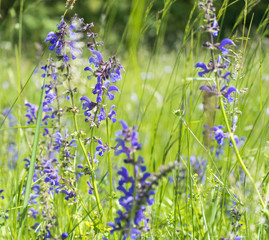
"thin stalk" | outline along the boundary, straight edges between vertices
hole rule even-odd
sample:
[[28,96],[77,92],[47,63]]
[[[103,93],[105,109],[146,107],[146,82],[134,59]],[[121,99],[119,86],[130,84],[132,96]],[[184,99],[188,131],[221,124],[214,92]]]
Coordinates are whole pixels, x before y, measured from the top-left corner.
[[25,219],[27,212],[27,208],[30,196],[32,182],[35,168],[35,166],[37,151],[39,139],[41,122],[42,121],[43,105],[43,101],[45,93],[45,85],[46,79],[45,77],[43,84],[42,90],[39,107],[37,116],[36,129],[34,137],[33,146],[31,157],[31,160],[28,175],[27,182],[25,190],[22,213],[20,220],[19,228],[18,239],[21,239],[21,235],[25,220]]
[[94,171],[92,163],[91,163],[84,144],[81,139],[81,137],[78,125],[76,112],[75,109],[74,98],[71,86],[71,78],[69,75],[68,79],[69,87],[71,94],[72,107],[74,111],[72,111],[73,113],[73,118],[75,127],[75,131],[76,131],[78,135],[77,136],[79,144],[83,152],[85,158],[87,162],[90,169],[91,176],[92,180],[92,184],[96,200],[99,212],[101,216],[100,219],[102,223],[103,221],[103,210],[101,205],[99,196],[97,188],[96,180],[95,178]]
[[[111,220],[113,220],[113,197],[114,193],[113,189],[112,174],[112,167],[111,154],[109,150],[108,153],[108,162],[109,174],[110,190],[110,211],[109,209]],[[106,118],[106,125],[107,139],[107,143],[109,147],[110,145],[110,136],[109,129],[108,118]]]
[[103,220],[103,210],[101,205],[99,196],[97,188],[96,180],[95,179],[93,167],[90,161],[84,144],[81,139],[79,132],[79,130],[78,126],[76,113],[73,113],[73,118],[75,125],[75,129],[78,134],[78,141],[81,148],[83,152],[84,156],[85,157],[90,169],[92,181],[92,185],[93,187],[96,200],[99,212],[101,216],[101,223]]

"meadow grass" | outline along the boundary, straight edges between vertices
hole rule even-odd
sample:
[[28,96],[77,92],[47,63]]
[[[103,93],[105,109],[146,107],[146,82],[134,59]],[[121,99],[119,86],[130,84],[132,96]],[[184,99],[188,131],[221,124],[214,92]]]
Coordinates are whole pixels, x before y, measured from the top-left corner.
[[[165,1],[162,17],[156,28],[157,34],[152,49],[146,48],[143,39],[146,34],[148,16],[152,6],[146,1],[134,1],[129,20],[117,49],[106,49],[106,43],[97,49],[102,52],[105,58],[115,53],[123,66],[122,78],[118,85],[120,92],[115,95],[116,117],[127,122],[129,126],[136,125],[142,147],[138,155],[143,156],[147,169],[150,173],[162,171],[169,163],[178,162],[168,175],[158,180],[158,185],[155,189],[155,203],[145,211],[151,228],[137,239],[222,239],[235,239],[241,235],[246,239],[269,239],[269,228],[266,214],[269,196],[269,154],[268,150],[269,122],[268,90],[269,86],[268,28],[268,8],[261,23],[257,29],[251,28],[251,24],[246,25],[246,18],[257,1],[247,1],[232,31],[237,48],[232,49],[238,55],[234,62],[237,74],[230,83],[239,90],[245,90],[236,94],[237,101],[231,104],[226,111],[230,126],[233,120],[230,112],[239,111],[236,133],[240,137],[245,136],[244,145],[240,146],[238,153],[249,171],[251,178],[245,175],[233,148],[226,143],[221,158],[216,156],[204,142],[203,125],[213,121],[215,125],[225,125],[221,111],[216,111],[214,120],[213,115],[203,110],[204,95],[199,86],[212,83],[213,73],[205,78],[198,78],[198,70],[194,67],[197,62],[209,62],[211,53],[202,48],[202,43],[207,40],[207,34],[197,30],[203,19],[203,15],[198,10],[198,3],[195,1],[185,32],[178,40],[177,49],[170,50],[164,44],[169,10],[173,5],[173,1]],[[33,184],[31,175],[34,171],[35,152],[40,159],[45,150],[44,142],[38,139],[38,131],[43,128],[38,120],[35,124],[27,125],[25,101],[39,105],[41,97],[42,73],[36,59],[29,59],[22,49],[23,9],[23,1],[21,1],[19,41],[16,46],[10,46],[8,42],[1,42],[1,62],[0,67],[2,92],[0,96],[0,104],[3,114],[1,118],[1,130],[0,190],[3,189],[4,200],[0,198],[0,239],[46,239],[46,226],[51,229],[52,239],[60,239],[63,232],[69,233],[68,239],[123,239],[122,233],[117,232],[110,234],[111,227],[107,226],[108,221],[113,223],[117,210],[121,208],[118,200],[122,194],[117,189],[119,178],[117,173],[124,164],[122,155],[115,156],[113,151],[104,154],[95,170],[96,182],[100,203],[96,199],[96,195],[89,195],[87,181],[90,177],[84,177],[73,185],[77,191],[76,202],[66,201],[63,194],[47,194],[46,208],[56,220],[54,226],[50,227],[46,217],[39,216],[35,220],[27,210],[35,204],[28,204],[31,187],[44,182],[44,175]],[[78,114],[67,112],[62,116],[63,128],[69,128],[69,133],[85,130],[86,136],[90,136],[89,124],[84,122],[83,109]],[[115,133],[122,128],[118,120],[115,124],[105,122],[93,133],[111,146],[116,146]],[[73,81],[80,95],[74,95],[76,107],[82,107],[79,98],[91,91],[87,74],[82,69],[76,70]],[[62,170],[74,177],[78,163],[86,163],[87,153],[83,153],[84,143],[78,138],[72,168]],[[218,20],[227,15],[232,4],[225,0],[219,12]],[[44,65],[51,54],[44,42],[44,53],[38,60]],[[106,33],[113,23],[113,15],[102,30],[106,41],[111,38]],[[32,157],[29,170],[24,167],[24,158]],[[206,168],[200,176],[199,167],[206,158]],[[3,110],[12,107],[10,118],[3,119],[7,112]],[[40,232],[34,231],[32,227],[36,222],[40,223]],[[79,64],[87,64],[88,56],[83,54],[83,58]],[[198,160],[198,168],[190,160],[194,155]],[[257,189],[265,206],[260,205]],[[93,146],[85,146],[92,155]],[[38,203],[40,213],[44,203]],[[127,166],[128,171],[132,171],[132,166]],[[233,37],[228,33],[224,33],[226,37]],[[68,88],[66,83],[61,89]]]

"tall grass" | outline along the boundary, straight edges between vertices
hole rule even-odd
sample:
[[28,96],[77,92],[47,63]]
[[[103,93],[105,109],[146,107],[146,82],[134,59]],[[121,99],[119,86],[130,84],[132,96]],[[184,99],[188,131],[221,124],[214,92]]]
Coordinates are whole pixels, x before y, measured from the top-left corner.
[[[179,33],[177,48],[171,50],[165,45],[167,25],[170,11],[175,1],[166,0],[156,22],[152,23],[152,8],[156,1],[143,1],[133,0],[128,21],[116,49],[106,50],[106,44],[110,39],[109,33],[113,26],[118,1],[112,1],[105,12],[107,21],[100,30],[105,39],[104,46],[100,48],[106,57],[116,53],[124,68],[123,76],[119,85],[120,93],[114,98],[117,108],[117,120],[124,119],[130,126],[137,125],[142,146],[141,153],[145,160],[145,164],[149,172],[158,172],[162,166],[175,161],[180,162],[167,178],[161,178],[155,190],[155,203],[147,211],[146,215],[149,220],[150,230],[142,235],[139,239],[222,239],[234,239],[238,236],[244,236],[244,239],[269,239],[268,205],[269,195],[269,129],[269,97],[267,89],[269,85],[268,28],[269,17],[267,8],[257,29],[253,29],[252,22],[247,24],[247,16],[252,14],[251,10],[260,1],[245,1],[245,5],[229,35],[225,32],[225,37],[234,37],[238,48],[233,50],[237,53],[236,65],[237,73],[231,83],[242,91],[237,96],[237,105],[232,105],[230,111],[240,111],[236,135],[246,137],[245,144],[238,149],[233,139],[234,149],[226,144],[221,159],[217,157],[204,142],[203,125],[210,122],[230,126],[231,118],[221,103],[222,113],[209,114],[202,109],[203,95],[199,87],[212,81],[213,74],[208,78],[198,78],[194,65],[201,61],[207,62],[211,54],[201,47],[207,35],[198,30],[203,21],[203,15],[198,9],[198,2],[194,2],[184,33]],[[24,185],[27,176],[31,181],[34,168],[35,150],[38,156],[42,151],[42,144],[36,136],[33,144],[33,132],[38,132],[41,124],[27,126],[25,117],[26,109],[23,102],[28,101],[37,104],[42,97],[40,88],[42,84],[40,70],[36,70],[40,62],[45,63],[48,56],[44,46],[44,52],[38,60],[29,59],[23,48],[27,36],[23,36],[24,0],[20,1],[19,41],[16,48],[7,42],[0,41],[0,71],[2,92],[0,96],[0,110],[10,109],[1,115],[1,134],[0,187],[3,191],[4,200],[0,198],[0,239],[42,239],[31,227],[38,221],[30,217],[28,201],[32,182],[28,181],[25,190]],[[116,172],[124,165],[122,156],[114,156],[112,150],[102,158],[95,170],[96,180],[94,188],[95,196],[89,195],[86,180],[76,183],[78,194],[77,203],[71,203],[65,200],[63,195],[50,195],[49,202],[56,219],[56,226],[51,230],[53,238],[60,239],[63,232],[69,233],[69,239],[122,239],[122,235],[117,233],[109,234],[111,228],[105,224],[112,221],[120,207],[118,200],[121,195],[117,188],[119,177]],[[110,124],[106,120],[105,129],[93,132],[110,146],[116,146],[115,134],[121,127],[120,123]],[[82,111],[77,115],[67,114],[64,118],[72,130],[78,132],[83,129],[89,135]],[[91,166],[81,135],[78,139],[79,148],[75,152],[74,166],[69,172],[74,172],[78,163],[87,159]],[[218,12],[217,19],[223,24],[235,2],[224,1]],[[80,71],[76,80],[82,93],[90,92],[86,74]],[[190,161],[193,156],[197,158],[200,167],[203,160],[207,159],[206,169],[200,177],[196,166]],[[155,38],[151,48],[146,47],[145,40],[149,29],[154,28]],[[32,158],[29,171],[24,168],[24,160],[29,154]],[[7,22],[0,28],[14,27]],[[16,118],[15,126],[9,116]],[[236,219],[236,213],[240,214],[241,218]],[[44,180],[40,178],[36,183],[40,183]],[[45,229],[41,222],[40,229]]]

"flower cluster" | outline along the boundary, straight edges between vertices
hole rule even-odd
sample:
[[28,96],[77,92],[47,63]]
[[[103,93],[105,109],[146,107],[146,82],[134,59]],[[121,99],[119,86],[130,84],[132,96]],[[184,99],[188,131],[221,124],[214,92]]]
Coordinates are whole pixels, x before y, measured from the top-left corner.
[[[103,44],[96,41],[97,34],[93,33],[91,29],[94,25],[85,23],[83,18],[79,18],[75,15],[71,20],[70,25],[62,18],[55,32],[49,32],[45,40],[48,44],[51,52],[46,64],[41,67],[42,73],[41,77],[47,82],[43,86],[45,94],[43,105],[42,120],[41,124],[43,131],[39,154],[36,159],[33,181],[39,183],[32,186],[29,202],[32,206],[28,211],[28,216],[37,221],[35,225],[32,227],[41,238],[47,239],[52,237],[54,227],[56,223],[53,210],[50,205],[50,198],[54,198],[61,194],[65,200],[71,202],[71,204],[77,204],[78,197],[75,182],[80,180],[82,176],[89,178],[87,182],[89,189],[88,193],[91,194],[98,192],[94,188],[95,175],[94,171],[97,167],[93,166],[99,162],[98,158],[103,156],[105,152],[111,148],[98,137],[92,135],[87,139],[85,132],[79,129],[75,119],[75,131],[71,131],[63,115],[72,113],[75,118],[80,110],[75,103],[82,104],[85,117],[85,121],[90,123],[91,128],[100,126],[102,121],[107,120],[116,123],[116,106],[107,104],[114,99],[115,92],[119,92],[116,82],[120,81],[122,67],[114,55],[105,61],[101,53],[96,49]],[[89,84],[94,84],[92,92],[87,96],[82,96],[78,99],[74,97],[79,94],[79,87],[72,87],[75,83],[73,73],[78,67],[75,62],[81,58],[84,53],[85,48],[89,56],[89,65],[83,68],[87,72],[91,72],[88,75]],[[73,171],[75,159],[83,159],[78,157],[80,153],[76,150],[78,143],[83,144],[81,142],[92,145],[88,149],[94,149],[93,144],[96,144],[94,151],[83,157],[90,159],[87,163],[79,163]],[[26,116],[28,125],[36,124],[38,107],[30,102],[26,102],[27,111]],[[27,158],[24,159],[26,170],[30,165],[30,160]],[[63,233],[61,236],[62,240],[68,237],[68,233]],[[87,44],[83,43],[86,39]],[[38,208],[39,203],[42,207]]]
[[106,113],[105,109],[104,100],[105,102],[104,96],[107,96],[110,101],[114,99],[114,92],[118,92],[119,90],[114,84],[121,79],[121,71],[122,67],[119,62],[114,56],[106,62],[103,61],[103,58],[100,52],[91,48],[93,56],[89,58],[90,68],[89,66],[84,69],[85,71],[89,71],[92,73],[87,77],[92,80],[93,76],[96,77],[96,83],[92,92],[96,97],[95,101],[91,101],[88,97],[84,96],[79,99],[83,102],[83,106],[85,118],[85,122],[90,122],[90,126],[99,126],[101,121],[105,120],[107,118],[111,119],[113,123],[117,120],[115,117],[116,113],[114,109],[115,105],[111,105],[109,112]]
[[130,174],[127,168],[123,167],[118,171],[118,175],[121,177],[119,181],[117,189],[123,194],[119,199],[119,203],[123,209],[117,211],[117,216],[114,221],[107,224],[112,228],[110,232],[120,231],[123,237],[122,239],[126,239],[130,236],[130,239],[137,239],[144,232],[149,230],[149,218],[146,217],[146,208],[154,203],[153,195],[155,194],[154,188],[158,185],[160,179],[165,176],[175,168],[180,165],[176,162],[167,166],[167,168],[161,167],[160,173],[156,174],[157,173],[152,174],[148,172],[146,167],[144,164],[144,159],[140,156],[136,158],[135,155],[136,151],[141,149],[142,145],[138,141],[138,134],[136,126],[130,128],[125,121],[121,120],[122,129],[116,133],[117,139],[116,137],[117,144],[115,152],[116,156],[123,154],[125,157],[124,162],[130,166],[132,166],[133,174]]
[[112,228],[111,233],[117,231],[121,231],[123,235],[123,239],[126,239],[130,235],[131,239],[135,239],[145,231],[149,231],[148,223],[149,219],[145,215],[146,206],[153,205],[154,199],[150,196],[155,195],[150,181],[151,175],[146,169],[143,158],[139,156],[136,161],[135,156],[135,152],[141,148],[141,145],[138,141],[138,132],[136,131],[136,127],[129,128],[125,121],[121,120],[120,122],[123,129],[117,132],[117,144],[115,154],[116,155],[124,154],[126,157],[124,162],[133,166],[134,172],[133,176],[128,172],[127,168],[123,167],[118,171],[118,175],[121,176],[117,189],[124,195],[119,200],[119,204],[123,207],[124,211],[120,210],[117,211],[118,217],[114,219],[116,223],[110,222],[107,224]]
[[[223,102],[227,108],[231,104],[235,102],[233,95],[234,93],[238,93],[238,89],[233,86],[229,86],[230,80],[228,77],[232,75],[232,73],[226,70],[230,67],[231,61],[229,54],[231,50],[226,47],[229,46],[236,46],[234,42],[230,39],[226,38],[219,43],[214,43],[214,37],[218,36],[219,27],[216,19],[215,10],[213,6],[213,0],[207,0],[200,3],[200,8],[204,10],[205,14],[205,24],[201,27],[210,33],[210,42],[206,42],[202,45],[211,51],[212,58],[207,65],[203,62],[199,62],[194,66],[203,70],[197,73],[201,78],[206,74],[215,73],[216,83],[212,85],[203,85],[199,88],[204,92],[205,97],[205,101],[209,101],[214,102],[213,98],[223,96],[224,98]],[[222,148],[225,142],[224,140],[230,138],[230,134],[224,130],[224,126],[220,125],[216,126],[205,126],[205,133],[206,139],[210,138],[215,140],[218,146],[216,150],[216,157],[223,151]],[[238,146],[243,143],[244,138],[240,139],[237,135],[233,135],[235,141]],[[234,117],[232,129],[233,134],[236,128],[237,116],[235,113],[233,117]],[[209,111],[216,111],[219,107],[214,104],[209,106],[215,108],[215,109]],[[205,111],[209,110],[207,108],[209,104],[204,102]],[[231,141],[228,145],[232,146]],[[222,86],[222,81],[225,83]]]

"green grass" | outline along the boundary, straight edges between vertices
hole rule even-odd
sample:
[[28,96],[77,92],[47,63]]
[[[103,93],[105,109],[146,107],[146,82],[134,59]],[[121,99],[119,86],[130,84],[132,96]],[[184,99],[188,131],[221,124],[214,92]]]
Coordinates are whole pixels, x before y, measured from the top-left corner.
[[[129,19],[117,49],[106,50],[106,41],[100,49],[106,57],[116,53],[125,70],[123,77],[119,84],[120,94],[116,95],[114,102],[117,107],[117,119],[124,119],[130,126],[137,125],[142,146],[140,154],[144,157],[147,168],[150,172],[158,172],[161,166],[178,160],[181,166],[170,173],[174,180],[171,184],[168,178],[163,178],[156,189],[154,205],[147,210],[151,230],[144,234],[140,239],[219,239],[223,237],[228,238],[233,229],[231,211],[235,202],[238,211],[242,214],[240,222],[242,226],[236,236],[245,236],[245,239],[269,239],[269,221],[263,211],[269,199],[269,97],[268,93],[269,83],[268,28],[268,7],[257,30],[246,26],[246,14],[251,14],[251,9],[257,1],[245,1],[246,5],[234,26],[235,39],[238,46],[234,51],[238,54],[237,64],[238,76],[230,83],[240,90],[247,88],[246,93],[236,94],[237,103],[230,106],[225,112],[240,111],[236,135],[246,137],[245,143],[236,154],[231,147],[226,145],[221,159],[216,158],[204,144],[203,125],[213,119],[201,110],[203,94],[198,87],[213,81],[199,79],[194,65],[199,61],[209,62],[210,55],[201,45],[208,36],[197,29],[203,16],[198,12],[196,3],[189,15],[189,22],[184,34],[180,33],[176,49],[170,49],[165,45],[167,21],[169,17],[169,8],[173,8],[173,1],[165,1],[162,17],[156,25],[156,36],[152,48],[147,47],[145,42],[151,22],[149,20],[152,5],[147,1],[133,1]],[[0,199],[0,215],[9,210],[7,219],[0,217],[0,239],[37,239],[37,235],[31,228],[37,221],[26,215],[17,220],[18,212],[22,213],[27,206],[27,194],[23,196],[23,183],[33,170],[34,160],[28,173],[24,168],[23,159],[31,157],[36,160],[34,152],[40,157],[44,147],[31,132],[39,132],[40,124],[27,128],[26,123],[24,101],[38,104],[41,97],[41,71],[34,73],[37,61],[22,51],[22,46],[30,44],[22,41],[28,36],[23,36],[23,11],[21,8],[19,39],[17,46],[10,46],[8,42],[0,42],[0,85],[2,89],[0,97],[0,109],[12,107],[11,113],[17,118],[15,127],[9,128],[9,120],[1,114],[0,179],[0,189],[4,189],[4,199]],[[52,231],[54,237],[60,238],[61,232],[69,232],[69,239],[101,239],[105,236],[111,239],[121,239],[120,234],[110,236],[107,222],[112,221],[120,207],[117,200],[121,194],[116,190],[118,179],[117,172],[124,164],[121,156],[117,157],[111,152],[100,159],[96,175],[96,187],[101,203],[88,194],[86,178],[75,185],[80,194],[75,204],[65,201],[63,195],[48,195],[48,202],[57,220],[57,225]],[[90,137],[90,131],[81,110],[76,119],[68,112],[63,118],[71,128],[70,132],[81,129]],[[115,147],[115,132],[121,128],[118,122],[114,125],[102,126],[95,134]],[[191,155],[207,160],[205,180],[201,181],[188,159]],[[73,81],[82,96],[91,90],[85,74],[81,68],[79,74]],[[75,170],[76,164],[86,158],[83,148],[83,142],[80,141],[72,171]],[[246,178],[240,187],[239,176],[242,172],[242,167],[238,161],[239,157],[243,161],[251,176]],[[114,11],[107,18],[111,20],[102,29],[105,39],[109,42],[110,36],[105,32],[112,27]],[[217,111],[214,125],[225,124],[221,111]],[[232,4],[227,5],[225,0],[221,12],[227,17]],[[48,56],[46,52],[38,59],[44,64]],[[80,104],[79,95],[74,95],[76,107]],[[30,193],[31,182],[27,182],[26,193]],[[265,206],[261,206],[257,190],[260,194]],[[231,115],[227,114],[227,119],[230,125],[232,121]],[[172,112],[176,110],[180,110],[180,117]],[[184,170],[185,176],[176,181]],[[115,5],[109,6],[113,9],[118,4],[115,0]],[[15,149],[9,150],[12,142]],[[24,1],[20,1],[22,9]],[[215,78],[212,73],[209,78]],[[103,219],[100,215],[103,210]]]

